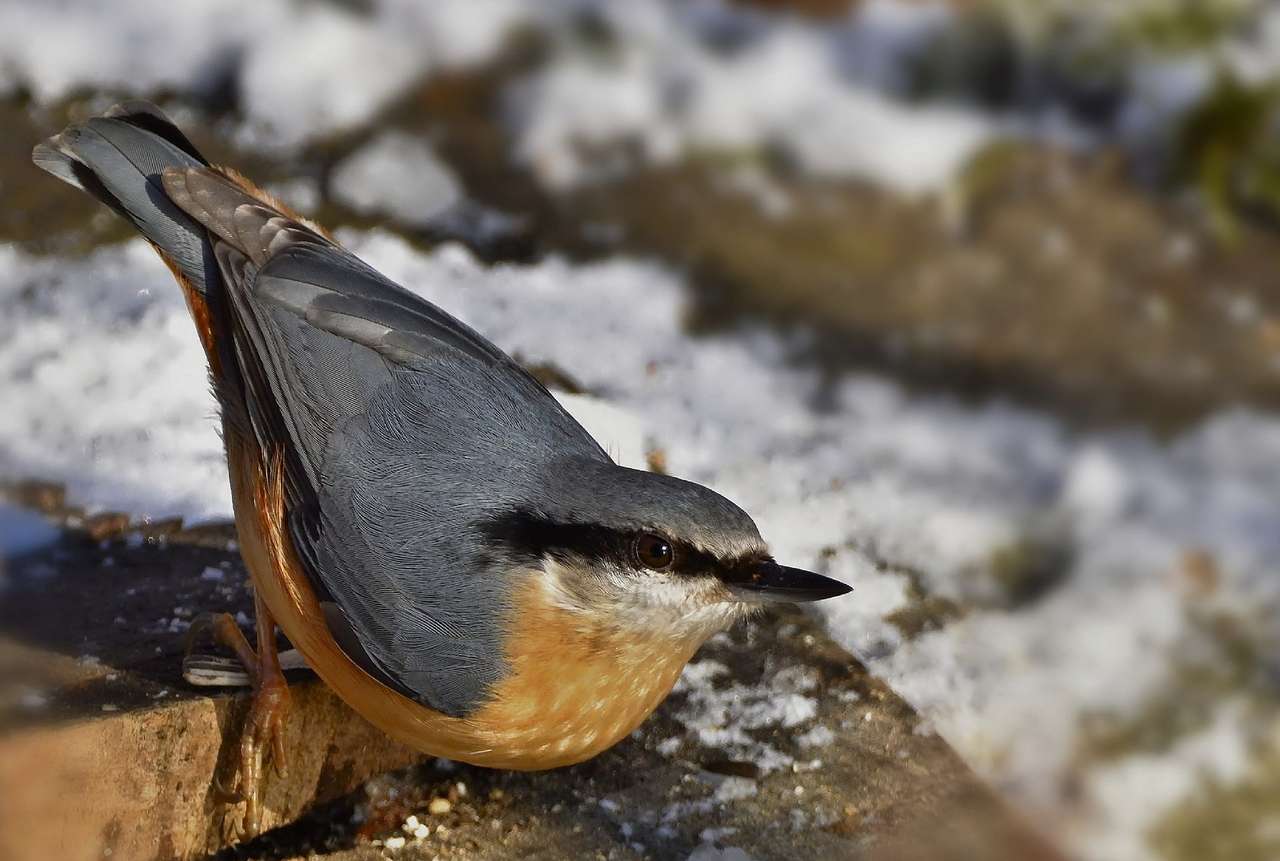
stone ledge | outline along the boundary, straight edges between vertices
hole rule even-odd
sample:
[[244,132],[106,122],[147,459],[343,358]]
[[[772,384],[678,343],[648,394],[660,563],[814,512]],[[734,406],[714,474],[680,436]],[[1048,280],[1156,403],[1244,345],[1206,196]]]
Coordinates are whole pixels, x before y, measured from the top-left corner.
[[[212,792],[214,775],[227,774],[228,757],[233,755],[245,697],[190,698],[166,704],[72,720],[52,727],[30,726],[0,738],[0,794],[6,801],[0,809],[0,857],[16,861],[55,858],[74,861],[104,858],[157,859],[201,857],[228,844],[230,820]],[[271,828],[291,821],[316,803],[340,797],[358,787],[367,777],[415,760],[415,753],[393,742],[358,718],[317,682],[297,685],[287,732],[288,779],[269,779],[266,784],[264,825]]]
[[[416,754],[375,731],[306,673],[294,680],[293,708],[286,732],[289,773],[266,781],[264,826],[294,825],[237,848],[228,858],[379,857],[463,859],[543,857],[684,858],[712,838],[743,848],[755,859],[855,857],[1022,859],[1059,857],[982,786],[941,739],[920,729],[918,717],[903,701],[824,635],[812,616],[785,610],[715,640],[697,658],[725,667],[710,684],[722,692],[765,691],[786,668],[801,669],[817,680],[807,695],[814,705],[802,724],[750,727],[751,744],[794,765],[768,766],[748,753],[720,750],[689,728],[700,688],[678,691],[633,738],[589,763],[552,772],[525,774],[425,765],[373,782],[394,791],[360,789],[370,777],[417,762]],[[186,531],[171,523],[161,532],[116,523],[104,533],[69,532],[60,543],[12,564],[0,611],[0,823],[0,859],[193,859],[229,845],[227,809],[215,800],[213,778],[227,776],[248,696],[194,690],[179,678],[183,633],[197,610],[248,611],[249,596],[227,527]],[[427,816],[429,800],[461,782],[474,788],[426,839],[391,849],[408,814]],[[715,790],[730,774],[748,778],[752,793],[726,803]],[[820,725],[832,733],[819,749],[803,747],[797,736]],[[742,709],[731,699],[726,720]]]

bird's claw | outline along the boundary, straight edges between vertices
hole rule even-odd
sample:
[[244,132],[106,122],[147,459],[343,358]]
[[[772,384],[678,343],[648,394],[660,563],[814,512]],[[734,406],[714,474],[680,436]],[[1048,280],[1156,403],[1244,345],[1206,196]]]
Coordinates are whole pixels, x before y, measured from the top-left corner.
[[284,723],[290,704],[289,690],[283,676],[269,676],[255,691],[239,740],[237,769],[230,792],[218,783],[215,788],[227,803],[245,805],[240,827],[236,829],[240,835],[260,833],[262,807],[261,800],[264,762],[269,755],[274,773],[281,778],[288,774],[284,742]]
[[[234,806],[244,805],[243,816],[239,818],[232,816],[230,828],[235,839],[259,833],[262,813],[261,797],[264,759],[270,757],[274,773],[281,778],[287,774],[284,740],[284,723],[290,704],[289,690],[271,640],[266,655],[254,650],[233,618],[227,613],[199,615],[187,633],[184,672],[192,668],[202,657],[192,653],[201,636],[210,635],[215,642],[231,649],[244,667],[254,691],[242,728],[237,750],[236,770],[228,786],[215,776],[213,784],[213,795],[219,803]],[[259,606],[258,613],[266,612]]]

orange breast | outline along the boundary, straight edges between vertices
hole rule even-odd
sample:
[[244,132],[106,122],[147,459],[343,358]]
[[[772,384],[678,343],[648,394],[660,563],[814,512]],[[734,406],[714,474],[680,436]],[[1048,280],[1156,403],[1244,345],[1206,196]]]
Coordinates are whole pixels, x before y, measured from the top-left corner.
[[283,524],[283,491],[278,463],[263,463],[252,443],[227,426],[225,430],[241,550],[255,586],[284,632],[326,683],[359,714],[395,738],[430,755],[442,756],[483,766],[523,770],[552,768],[587,760],[625,737],[664,699],[699,643],[660,642],[657,638],[631,637],[585,623],[578,615],[553,606],[534,579],[517,596],[506,652],[512,673],[498,685],[490,703],[468,718],[456,718],[434,711],[382,685],[354,664],[334,641]]
[[650,635],[642,636],[594,623],[579,614],[554,606],[535,574],[517,596],[513,628],[507,640],[507,656],[512,674],[496,687],[493,701],[472,718],[495,736],[501,736],[508,760],[527,762],[540,769],[583,761],[612,746],[636,728],[668,694],[698,644],[679,642]]

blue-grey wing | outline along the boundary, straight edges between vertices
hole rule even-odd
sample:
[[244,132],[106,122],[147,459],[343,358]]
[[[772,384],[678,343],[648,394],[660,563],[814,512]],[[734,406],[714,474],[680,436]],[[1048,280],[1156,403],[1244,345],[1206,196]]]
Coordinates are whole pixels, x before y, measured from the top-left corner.
[[179,206],[210,230],[234,325],[234,355],[246,390],[230,421],[240,422],[265,448],[284,451],[289,525],[300,558],[323,598],[333,634],[352,657],[385,682],[439,711],[460,716],[475,708],[504,673],[501,638],[508,600],[507,566],[484,543],[483,522],[524,500],[547,465],[563,459],[609,460],[605,453],[540,384],[490,342],[437,307],[385,278],[346,251],[254,199],[215,172],[193,169],[165,179],[166,190]]

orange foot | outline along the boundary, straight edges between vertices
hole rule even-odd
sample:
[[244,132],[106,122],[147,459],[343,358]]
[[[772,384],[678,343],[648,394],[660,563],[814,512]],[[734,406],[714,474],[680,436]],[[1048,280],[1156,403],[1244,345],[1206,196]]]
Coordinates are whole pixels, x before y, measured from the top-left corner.
[[208,665],[208,660],[190,651],[200,635],[207,633],[218,643],[232,650],[239,659],[253,688],[249,709],[243,723],[238,746],[237,768],[228,787],[215,777],[214,785],[215,795],[220,802],[232,805],[244,804],[243,817],[229,817],[232,836],[237,839],[258,834],[261,830],[263,769],[268,750],[277,776],[284,776],[287,770],[284,743],[284,726],[290,703],[288,685],[281,669],[276,647],[274,621],[263,603],[255,599],[258,651],[252,648],[233,618],[227,613],[200,616],[193,624],[188,635],[187,655],[184,659],[184,672],[191,678],[193,671]]

